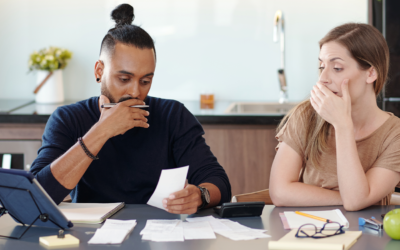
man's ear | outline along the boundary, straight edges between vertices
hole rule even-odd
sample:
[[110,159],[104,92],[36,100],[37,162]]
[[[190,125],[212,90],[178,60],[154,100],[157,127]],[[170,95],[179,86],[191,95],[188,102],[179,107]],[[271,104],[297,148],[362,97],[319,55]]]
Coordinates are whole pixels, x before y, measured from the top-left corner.
[[101,82],[101,77],[102,79],[104,68],[104,64],[102,60],[97,60],[95,64],[94,71],[95,78],[97,82]]
[[367,77],[366,81],[369,85],[370,84],[374,83],[377,79],[377,73],[376,69],[372,66],[367,70],[367,73],[366,71]]

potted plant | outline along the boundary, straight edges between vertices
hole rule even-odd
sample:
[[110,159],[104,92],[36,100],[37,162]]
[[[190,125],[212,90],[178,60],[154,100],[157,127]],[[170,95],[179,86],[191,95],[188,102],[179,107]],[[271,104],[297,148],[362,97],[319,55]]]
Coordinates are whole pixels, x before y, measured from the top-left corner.
[[37,78],[36,87],[34,91],[36,95],[35,99],[37,103],[59,103],[64,101],[64,95],[62,74],[62,70],[67,66],[68,62],[72,57],[72,52],[68,51],[68,50],[56,47],[49,47],[34,52],[30,55],[28,64],[30,71],[37,70]]

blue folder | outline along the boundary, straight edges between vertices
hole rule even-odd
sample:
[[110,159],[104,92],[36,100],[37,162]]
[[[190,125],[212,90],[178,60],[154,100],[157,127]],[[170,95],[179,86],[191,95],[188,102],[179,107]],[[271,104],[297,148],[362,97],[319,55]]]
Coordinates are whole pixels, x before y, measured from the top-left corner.
[[20,170],[0,169],[0,204],[3,208],[15,221],[28,226],[28,230],[32,225],[63,229],[67,229],[73,227],[73,224],[69,221],[67,219],[54,202],[30,172]]

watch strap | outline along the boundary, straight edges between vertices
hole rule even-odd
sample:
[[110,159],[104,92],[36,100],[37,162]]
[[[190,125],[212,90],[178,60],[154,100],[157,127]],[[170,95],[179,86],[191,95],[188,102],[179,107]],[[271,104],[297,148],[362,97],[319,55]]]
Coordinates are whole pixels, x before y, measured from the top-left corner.
[[197,188],[199,188],[201,193],[201,197],[202,203],[198,208],[198,210],[200,210],[204,208],[204,207],[208,205],[207,201],[206,200],[205,196],[206,194],[204,193],[209,191],[207,189],[203,187],[197,186]]

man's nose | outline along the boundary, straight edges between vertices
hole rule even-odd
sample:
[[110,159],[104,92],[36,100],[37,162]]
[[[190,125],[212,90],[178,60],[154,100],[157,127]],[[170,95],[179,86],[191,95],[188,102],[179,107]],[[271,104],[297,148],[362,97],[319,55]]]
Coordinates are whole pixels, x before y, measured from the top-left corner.
[[127,91],[128,93],[126,94],[128,94],[134,98],[138,98],[140,95],[139,83],[138,81],[134,81],[129,87]]

